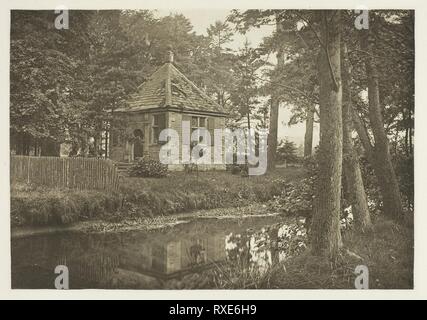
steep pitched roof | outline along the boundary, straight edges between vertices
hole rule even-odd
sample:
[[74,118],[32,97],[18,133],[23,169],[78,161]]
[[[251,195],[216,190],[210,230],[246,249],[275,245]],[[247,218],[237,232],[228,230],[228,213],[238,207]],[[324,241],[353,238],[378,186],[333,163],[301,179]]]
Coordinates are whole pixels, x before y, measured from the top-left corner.
[[199,111],[221,113],[226,113],[221,106],[214,101],[208,96],[174,66],[172,62],[167,62],[156,71],[138,88],[138,92],[131,96],[128,102],[129,107],[116,110],[124,112],[146,110],[155,108],[170,107],[176,107],[191,111]]

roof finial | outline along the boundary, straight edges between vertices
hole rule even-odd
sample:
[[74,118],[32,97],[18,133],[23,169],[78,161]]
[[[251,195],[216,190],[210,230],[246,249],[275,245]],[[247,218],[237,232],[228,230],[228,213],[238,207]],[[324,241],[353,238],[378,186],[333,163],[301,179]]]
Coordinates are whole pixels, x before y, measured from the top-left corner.
[[172,50],[169,50],[168,54],[169,52],[168,61],[169,63],[173,63],[174,61],[174,55]]

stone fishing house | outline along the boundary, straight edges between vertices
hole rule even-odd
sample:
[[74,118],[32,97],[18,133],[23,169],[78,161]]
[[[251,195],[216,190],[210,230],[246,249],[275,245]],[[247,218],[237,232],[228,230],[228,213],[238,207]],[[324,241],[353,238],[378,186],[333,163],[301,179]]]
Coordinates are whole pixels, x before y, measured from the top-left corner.
[[[159,160],[159,152],[162,144],[159,140],[160,132],[167,127],[178,131],[180,142],[180,160],[181,158],[182,134],[182,121],[190,121],[192,131],[199,128],[206,128],[210,133],[213,141],[214,129],[224,129],[227,114],[222,108],[175,67],[173,60],[173,54],[171,53],[167,62],[159,68],[139,87],[137,92],[128,99],[128,106],[114,111],[115,116],[124,122],[125,132],[118,134],[111,133],[109,151],[109,157],[114,161],[124,163],[131,163],[146,155],[154,159]],[[204,165],[202,169],[225,169],[225,165],[217,164]],[[185,165],[169,165],[170,170],[183,170]],[[211,154],[213,159],[213,146]]]

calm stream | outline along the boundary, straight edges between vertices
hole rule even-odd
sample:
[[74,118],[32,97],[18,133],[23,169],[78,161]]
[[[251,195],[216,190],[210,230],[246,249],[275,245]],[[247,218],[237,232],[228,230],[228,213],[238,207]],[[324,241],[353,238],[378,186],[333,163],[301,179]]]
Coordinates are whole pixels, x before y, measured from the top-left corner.
[[[112,233],[88,233],[66,232],[12,239],[12,288],[54,288],[54,279],[58,276],[54,272],[56,265],[66,265],[69,270],[69,289],[99,288],[142,289],[176,289],[194,287],[209,288],[208,282],[204,287],[203,281],[207,281],[206,277],[200,276],[203,271],[219,269],[225,261],[244,261],[249,268],[258,268],[261,272],[282,259],[286,258],[291,249],[289,242],[296,236],[302,239],[305,234],[294,220],[285,224],[283,216],[237,219],[201,219],[154,231],[132,231]],[[292,246],[304,247],[304,240],[293,241]]]

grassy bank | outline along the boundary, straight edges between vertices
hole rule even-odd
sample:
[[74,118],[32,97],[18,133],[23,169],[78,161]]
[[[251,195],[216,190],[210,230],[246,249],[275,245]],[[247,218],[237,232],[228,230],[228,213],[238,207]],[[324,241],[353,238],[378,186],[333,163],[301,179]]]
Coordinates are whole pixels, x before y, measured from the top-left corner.
[[163,179],[147,178],[125,178],[121,189],[131,210],[135,210],[137,215],[154,216],[163,214],[165,215],[194,210],[241,206],[256,203],[265,202],[280,194],[285,184],[292,180],[300,179],[305,175],[302,168],[279,168],[274,172],[268,175],[244,177],[233,175],[228,172],[206,172],[187,174],[179,172],[172,174],[168,177]]
[[369,289],[411,289],[413,285],[413,257],[414,249],[413,228],[395,223],[378,216],[374,224],[374,233],[362,235],[352,230],[347,231],[343,233],[344,250],[336,263],[332,265],[326,260],[314,257],[305,252],[273,266],[266,272],[261,273],[247,268],[242,268],[239,263],[228,264],[213,272],[210,286],[222,289],[314,289],[355,289],[354,283],[356,276],[354,272],[357,265],[367,265],[369,272]]
[[171,173],[167,178],[137,178],[125,177],[121,182],[120,190],[116,192],[107,192],[103,191],[54,189],[25,185],[11,185],[11,217],[13,226],[36,225],[62,225],[80,221],[85,221],[95,219],[104,219],[114,221],[120,221],[124,219],[143,217],[152,217],[206,209],[244,206],[254,203],[262,203],[272,199],[280,194],[284,185],[290,181],[301,179],[306,173],[300,168],[279,168],[267,175],[244,177],[226,172],[205,172],[186,174],[181,172]]
[[39,187],[31,185],[19,184],[15,184],[11,186],[11,222],[12,226],[36,225],[65,225],[70,223],[98,218],[104,216],[115,214],[120,208],[122,204],[122,196],[118,193],[109,193],[100,191],[88,190],[76,190],[54,189]]

